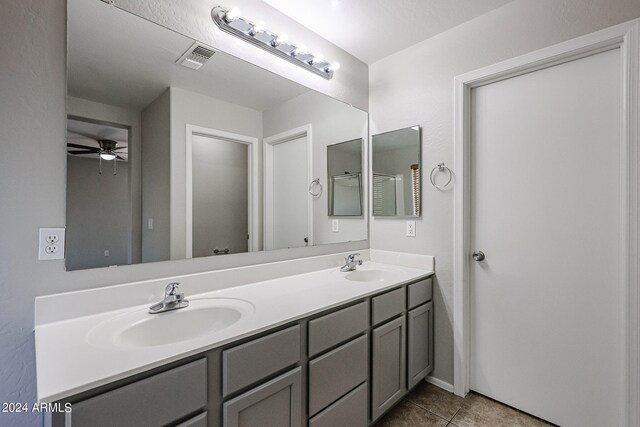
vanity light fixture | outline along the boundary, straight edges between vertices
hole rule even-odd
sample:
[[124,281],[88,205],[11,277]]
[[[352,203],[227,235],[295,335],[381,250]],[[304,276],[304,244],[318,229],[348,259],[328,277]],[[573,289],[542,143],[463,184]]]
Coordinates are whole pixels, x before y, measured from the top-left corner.
[[281,58],[285,59],[326,79],[331,79],[335,71],[339,69],[339,64],[326,61],[322,55],[316,55],[309,53],[304,45],[297,45],[291,42],[284,36],[275,34],[265,29],[264,22],[254,23],[240,16],[239,10],[235,9],[227,10],[220,6],[212,8],[212,19],[220,29],[267,51]]

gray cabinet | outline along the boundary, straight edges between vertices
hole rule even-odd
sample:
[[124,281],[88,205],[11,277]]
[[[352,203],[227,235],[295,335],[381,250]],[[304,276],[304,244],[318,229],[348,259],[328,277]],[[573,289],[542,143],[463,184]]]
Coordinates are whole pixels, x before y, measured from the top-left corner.
[[131,426],[158,426],[168,424],[199,410],[207,405],[207,368],[205,359],[200,360],[184,365],[82,401],[73,404],[73,411],[66,414],[66,425],[94,427]]
[[433,303],[429,302],[408,312],[407,317],[407,332],[408,340],[407,345],[408,361],[407,365],[408,388],[415,386],[419,381],[423,379],[432,371],[433,351]]
[[308,423],[309,427],[329,427],[338,426],[361,427],[372,424],[406,395],[407,391],[428,375],[433,368],[433,326],[432,279],[428,277],[408,284],[398,286],[296,322],[283,328],[209,350],[199,356],[190,356],[181,367],[175,363],[73,396],[60,402],[74,405],[71,413],[51,413],[44,424],[55,427],[72,426],[155,426],[170,425],[180,427],[300,427]]
[[406,382],[406,362],[405,317],[402,316],[374,329],[372,335],[371,357],[372,361],[371,380],[371,420],[375,421],[404,396],[407,389]]
[[312,416],[334,402],[367,379],[368,369],[368,345],[367,336],[364,335],[332,351],[309,362],[309,415]]
[[368,422],[367,406],[367,383],[363,383],[352,391],[314,417],[309,421],[309,427],[337,427],[341,426],[356,427],[366,427]]
[[301,391],[302,381],[301,368],[299,367],[276,378],[250,390],[223,404],[223,427],[302,427],[302,395]]

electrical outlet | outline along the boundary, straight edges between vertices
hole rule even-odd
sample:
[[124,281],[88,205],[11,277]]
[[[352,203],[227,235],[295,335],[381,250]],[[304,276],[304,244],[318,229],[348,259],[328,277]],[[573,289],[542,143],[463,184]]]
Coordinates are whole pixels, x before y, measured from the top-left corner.
[[339,220],[335,219],[333,219],[332,222],[332,232],[337,233],[339,232]]
[[153,222],[154,222],[153,218],[148,218],[147,227],[148,230],[152,230],[153,228]]
[[406,221],[406,236],[409,237],[415,237],[416,235],[416,221]]
[[110,255],[110,251],[108,250],[104,250],[104,255],[105,257],[109,257]]
[[39,228],[39,251],[38,260],[49,260],[64,259],[65,237],[65,228]]

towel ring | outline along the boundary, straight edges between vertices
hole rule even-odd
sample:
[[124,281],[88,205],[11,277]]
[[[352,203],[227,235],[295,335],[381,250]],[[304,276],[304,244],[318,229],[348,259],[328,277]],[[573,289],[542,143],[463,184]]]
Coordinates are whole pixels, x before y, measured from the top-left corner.
[[[312,197],[316,198],[320,197],[323,191],[323,188],[319,178],[315,178],[309,185],[309,190],[308,188],[309,193]],[[313,190],[314,185],[317,185],[319,189],[317,190],[319,191],[315,192]]]
[[[430,177],[430,182],[435,188],[439,190],[443,190],[451,183],[453,176],[451,169],[446,166],[444,162],[439,164],[431,170]],[[436,173],[441,172],[445,172],[445,170],[448,174],[448,178],[446,182],[442,185],[437,185],[435,181],[435,177]]]

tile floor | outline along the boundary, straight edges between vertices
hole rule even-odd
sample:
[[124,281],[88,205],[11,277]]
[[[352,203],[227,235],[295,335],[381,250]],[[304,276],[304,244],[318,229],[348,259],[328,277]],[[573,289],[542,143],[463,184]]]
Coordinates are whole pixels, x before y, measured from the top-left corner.
[[401,402],[381,419],[375,427],[498,427],[548,427],[553,425],[478,394],[470,393],[466,398],[462,398],[426,382],[422,382]]

